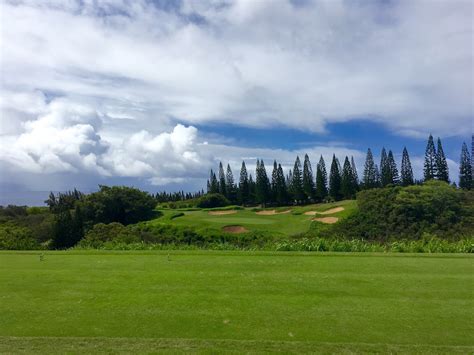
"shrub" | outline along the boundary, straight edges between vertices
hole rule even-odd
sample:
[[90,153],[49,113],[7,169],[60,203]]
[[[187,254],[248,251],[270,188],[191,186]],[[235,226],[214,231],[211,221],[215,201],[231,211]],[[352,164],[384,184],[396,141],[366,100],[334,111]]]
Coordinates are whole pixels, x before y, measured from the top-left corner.
[[222,194],[216,193],[211,193],[204,195],[199,198],[197,203],[197,207],[204,208],[208,208],[223,207],[229,205],[230,205],[230,201],[224,196]]
[[113,241],[117,243],[132,243],[139,242],[139,238],[137,234],[131,229],[126,227],[119,223],[116,222],[108,224],[100,223],[94,225],[92,229],[88,231],[83,239],[79,243],[80,246],[96,248],[100,247],[106,242]]
[[0,250],[23,250],[40,249],[41,247],[33,237],[30,229],[24,227],[10,226],[1,225],[0,228]]

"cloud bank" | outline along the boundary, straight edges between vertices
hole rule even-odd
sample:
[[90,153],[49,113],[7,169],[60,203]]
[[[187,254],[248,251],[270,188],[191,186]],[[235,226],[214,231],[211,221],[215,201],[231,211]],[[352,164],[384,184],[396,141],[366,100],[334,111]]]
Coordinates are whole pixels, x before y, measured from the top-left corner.
[[[236,164],[238,159],[257,156],[270,159],[293,160],[295,152],[233,147],[215,142],[205,145],[194,125],[230,123],[241,126],[270,128],[278,126],[325,133],[329,123],[348,122],[363,118],[384,125],[400,136],[425,137],[429,132],[445,137],[471,134],[473,115],[473,5],[470,0],[436,1],[358,2],[338,0],[316,1],[202,1],[184,0],[175,2],[131,1],[3,1],[1,5],[1,122],[0,165],[10,178],[17,172],[36,174],[76,173],[96,176],[142,178],[156,185],[202,178],[202,166],[211,167],[219,158]],[[351,154],[360,159],[364,153],[340,147],[311,147],[308,152]]]

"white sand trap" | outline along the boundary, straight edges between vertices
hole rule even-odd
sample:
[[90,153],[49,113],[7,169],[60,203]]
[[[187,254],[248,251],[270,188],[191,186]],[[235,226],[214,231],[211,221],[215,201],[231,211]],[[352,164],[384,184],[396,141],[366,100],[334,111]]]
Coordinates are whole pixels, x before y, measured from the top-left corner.
[[237,213],[237,211],[235,210],[228,210],[224,211],[209,211],[208,214],[211,215],[228,215]]
[[264,210],[266,211],[260,211],[255,213],[258,215],[273,215],[282,214],[286,214],[291,212],[291,210],[281,211],[283,212],[278,212],[275,210]]
[[244,228],[246,227],[238,226],[226,226],[222,228],[224,232],[233,233],[243,233],[248,232],[248,229]]
[[311,220],[321,222],[327,224],[332,224],[336,223],[339,219],[336,217],[323,217],[319,218],[314,218]]
[[306,215],[311,215],[313,216],[318,214],[321,215],[327,215],[332,214],[343,211],[344,209],[344,207],[336,207],[331,209],[330,209],[326,211],[321,212],[317,211],[310,211],[303,213]]

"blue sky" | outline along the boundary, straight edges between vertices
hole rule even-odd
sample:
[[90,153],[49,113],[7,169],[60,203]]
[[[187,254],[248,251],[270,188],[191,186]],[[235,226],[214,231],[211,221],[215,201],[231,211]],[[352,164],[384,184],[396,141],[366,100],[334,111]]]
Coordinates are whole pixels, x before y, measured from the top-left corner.
[[393,150],[398,160],[404,145],[409,149],[417,177],[421,175],[422,159],[428,133],[442,137],[453,180],[457,179],[457,165],[462,141],[470,142],[473,120],[473,4],[469,1],[398,1],[290,0],[143,1],[108,0],[94,1],[21,1],[5,0],[1,2],[2,24],[0,159],[0,203],[41,203],[47,191],[79,188],[85,191],[94,191],[98,184],[127,184],[153,191],[181,189],[191,191],[204,187],[208,172],[221,161],[230,163],[236,175],[243,158],[251,168],[257,158],[263,158],[268,166],[276,158],[288,170],[297,155],[309,154],[314,165],[322,154],[328,160],[334,152],[341,160],[346,155],[354,156],[361,174],[366,150],[370,146],[377,156],[383,146]]

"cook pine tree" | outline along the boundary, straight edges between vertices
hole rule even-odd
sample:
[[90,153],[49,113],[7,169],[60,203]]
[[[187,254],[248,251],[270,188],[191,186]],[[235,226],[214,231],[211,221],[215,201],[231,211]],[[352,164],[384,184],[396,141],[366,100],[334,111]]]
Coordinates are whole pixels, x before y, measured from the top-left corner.
[[323,201],[327,198],[328,194],[327,177],[327,173],[325,163],[322,154],[317,165],[316,178],[316,199],[319,203]]
[[433,138],[434,137],[430,134],[427,144],[425,152],[424,165],[424,181],[429,181],[427,180],[435,179],[437,176],[437,171],[436,160],[437,156]]
[[437,141],[436,160],[436,178],[439,180],[449,183],[449,171],[446,158],[444,152],[440,138],[438,137]]
[[378,173],[376,165],[374,161],[372,152],[370,148],[369,148],[367,152],[364,168],[363,176],[362,181],[362,187],[365,189],[369,189],[374,188],[378,186],[378,176],[377,178]]
[[305,195],[303,189],[303,180],[301,163],[298,155],[297,157],[294,166],[292,175],[291,186],[291,190],[293,197],[297,204],[300,203],[305,200]]
[[226,194],[226,179],[222,163],[221,161],[219,164],[219,193],[225,196]]
[[303,166],[303,170],[302,185],[306,200],[313,201],[315,198],[315,186],[312,168],[311,163],[307,154],[305,154],[304,162]]
[[413,172],[408,152],[406,147],[404,147],[402,156],[401,171],[401,185],[404,186],[409,186],[414,184],[414,179]]
[[241,167],[239,181],[239,187],[238,191],[239,197],[239,202],[243,205],[247,205],[249,202],[250,191],[249,190],[249,182],[248,175],[245,163],[243,160]]
[[339,168],[340,164],[337,159],[335,155],[333,155],[330,172],[329,179],[329,195],[333,200],[337,201],[341,199],[341,173]]
[[473,184],[473,180],[472,161],[473,157],[469,153],[466,143],[463,143],[462,147],[460,160],[459,177],[459,186],[460,188],[469,190],[474,188]]
[[356,189],[356,182],[354,178],[354,175],[351,164],[348,157],[346,156],[344,161],[341,180],[341,193],[343,198],[347,199],[351,199],[355,197]]

